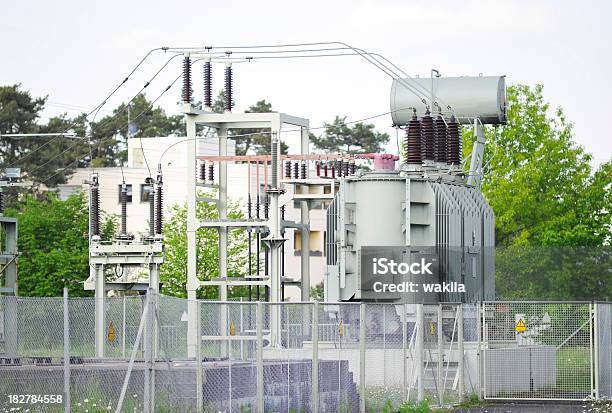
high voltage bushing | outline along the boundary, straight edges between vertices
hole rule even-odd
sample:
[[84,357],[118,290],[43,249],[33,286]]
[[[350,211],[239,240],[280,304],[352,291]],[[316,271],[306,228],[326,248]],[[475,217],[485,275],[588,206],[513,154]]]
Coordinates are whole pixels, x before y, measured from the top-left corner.
[[452,115],[448,123],[447,136],[447,163],[454,165],[460,165],[462,158],[462,152],[461,131],[460,126],[456,119],[454,115]]
[[[250,219],[252,216],[252,202],[251,195],[249,192],[247,199],[247,210],[248,218]],[[250,227],[249,228],[250,230]]]
[[269,215],[269,198],[266,194],[265,196],[264,201],[264,218],[267,219],[268,219]]
[[99,221],[100,215],[99,210],[100,212],[99,204],[100,206],[99,186],[97,177],[93,177],[93,183],[90,189],[91,204],[90,217],[92,236],[99,236],[100,232]]
[[232,91],[233,83],[233,75],[231,63],[228,63],[225,68],[225,78],[224,101],[225,99],[224,106],[224,110],[227,112],[231,112],[233,104],[233,89]]
[[293,175],[294,179],[298,179],[299,177],[299,166],[298,162],[294,162],[293,165]]
[[127,235],[127,185],[123,181],[121,188],[120,194],[121,216],[121,231],[120,235]]
[[206,181],[206,161],[201,161],[200,166],[200,180],[202,181]]
[[349,162],[347,161],[348,162],[343,162],[343,174],[345,177],[349,175]]
[[156,209],[155,216],[155,235],[162,235],[163,225],[163,183],[161,171],[158,173],[156,185],[155,204]]
[[447,162],[447,129],[446,124],[442,116],[438,115],[434,121],[434,129],[435,151],[435,155],[434,159],[436,162],[445,163]]
[[284,164],[285,178],[291,178],[291,162],[289,161],[285,161]]
[[405,157],[406,163],[411,164],[422,164],[421,141],[421,125],[416,115],[416,111],[414,111],[412,119],[408,122],[405,140]]
[[427,110],[421,120],[421,148],[422,158],[425,160],[434,160],[435,156],[434,124],[433,119],[430,114],[429,110]]
[[320,161],[316,161],[315,164],[316,172],[316,176],[319,177],[321,176],[321,165]]
[[336,163],[337,169],[337,173],[338,177],[342,177],[343,167],[343,160],[341,159]]
[[328,163],[326,162],[323,166],[324,177],[328,177]]
[[215,182],[214,181],[214,162],[210,162],[208,165],[208,178],[211,183]]
[[300,167],[301,167],[300,174],[300,178],[302,179],[306,179],[307,168],[306,163],[305,161],[302,161]]
[[154,183],[152,177],[147,177],[145,181],[145,187],[149,187],[148,188],[149,218],[149,235],[154,237],[155,233],[155,212],[154,189]]
[[204,62],[203,73],[203,80],[204,96],[203,103],[206,108],[212,108],[212,71],[210,59]]
[[279,145],[278,139],[275,135],[272,139],[271,146],[272,155],[271,158],[272,165],[271,166],[271,181],[272,189],[278,189],[278,143]]
[[349,162],[349,169],[350,175],[355,175],[356,170],[356,166],[355,161],[354,159],[350,159]]
[[183,103],[192,103],[192,92],[191,69],[191,62],[189,56],[185,56],[183,60],[183,72],[182,79],[183,77],[182,99]]
[[336,172],[335,161],[330,165],[331,167],[331,177],[334,178],[336,177]]

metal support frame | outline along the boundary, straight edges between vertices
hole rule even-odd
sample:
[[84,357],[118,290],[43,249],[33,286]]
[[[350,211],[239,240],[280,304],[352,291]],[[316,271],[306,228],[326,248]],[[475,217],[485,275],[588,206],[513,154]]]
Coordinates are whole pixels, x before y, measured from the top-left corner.
[[[187,191],[187,291],[189,301],[195,300],[197,289],[204,285],[215,285],[219,287],[219,299],[226,302],[229,286],[238,284],[255,286],[266,285],[270,290],[270,302],[280,302],[281,279],[280,262],[280,248],[285,240],[282,235],[282,223],[280,217],[280,201],[281,189],[273,183],[267,192],[270,198],[270,211],[267,219],[257,220],[227,220],[227,161],[227,148],[228,132],[233,129],[249,129],[253,128],[270,129],[270,140],[279,139],[282,124],[288,124],[302,128],[301,141],[302,152],[308,155],[308,120],[281,113],[214,113],[197,109],[190,104],[184,104],[183,111],[186,117],[187,145],[186,179]],[[245,228],[264,227],[268,229],[268,236],[262,240],[268,247],[270,254],[270,272],[268,278],[248,273],[248,278],[240,281],[229,279],[227,271],[227,241],[230,228]],[[197,191],[196,162],[198,156],[196,130],[197,125],[207,126],[216,130],[219,138],[219,168],[218,199],[214,201],[219,211],[219,219],[213,220],[199,221],[196,216],[198,197]],[[201,227],[215,227],[219,233],[219,275],[218,279],[202,281],[197,277],[197,230]],[[188,356],[194,357],[197,338],[195,319],[195,306],[191,303],[188,307]],[[280,318],[276,309],[271,309],[270,319],[271,327],[271,340],[274,346],[280,343]],[[302,271],[306,270],[306,281],[309,281],[309,264],[302,262]],[[280,144],[276,146],[277,153],[272,157],[280,162]],[[227,331],[226,324],[222,317],[220,324],[221,331]],[[278,172],[277,177],[281,174],[280,165],[274,165]],[[309,284],[306,293],[309,298]]]

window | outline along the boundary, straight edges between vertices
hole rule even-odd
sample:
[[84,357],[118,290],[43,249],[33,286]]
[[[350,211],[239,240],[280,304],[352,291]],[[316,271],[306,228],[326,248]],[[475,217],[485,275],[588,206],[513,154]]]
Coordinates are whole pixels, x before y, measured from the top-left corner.
[[[325,231],[310,231],[309,243],[311,256],[323,256],[324,244]],[[302,252],[302,242],[301,231],[296,230],[294,233],[294,256],[300,256]]]
[[140,184],[140,201],[141,203],[145,203],[149,202],[150,196],[152,195],[153,191],[153,187],[152,185],[144,184]]
[[[126,184],[127,199],[127,203],[132,203],[132,185],[130,184]],[[122,185],[118,185],[118,201],[120,204],[121,196]]]

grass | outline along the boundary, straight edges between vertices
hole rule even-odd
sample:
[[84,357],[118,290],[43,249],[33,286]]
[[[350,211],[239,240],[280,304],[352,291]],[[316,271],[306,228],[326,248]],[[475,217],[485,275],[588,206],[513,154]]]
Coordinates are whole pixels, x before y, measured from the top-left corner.
[[576,347],[570,347],[557,350],[556,361],[557,372],[556,383],[557,390],[572,392],[591,392],[591,382],[590,378],[591,372],[590,368],[591,356],[588,348]]

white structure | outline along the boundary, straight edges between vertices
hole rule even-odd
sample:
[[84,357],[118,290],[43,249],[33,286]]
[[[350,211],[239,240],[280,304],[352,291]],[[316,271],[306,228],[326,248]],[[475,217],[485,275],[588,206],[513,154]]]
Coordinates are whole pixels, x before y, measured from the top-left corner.
[[[128,165],[122,169],[118,167],[94,168],[99,177],[100,199],[101,210],[108,214],[120,215],[121,209],[119,198],[119,190],[124,179],[128,187],[128,203],[127,207],[128,223],[128,231],[136,235],[147,235],[149,214],[148,194],[145,190],[145,179],[151,175],[154,179],[161,158],[164,186],[164,215],[167,221],[171,215],[172,207],[179,205],[184,206],[187,201],[185,182],[186,147],[188,142],[184,137],[142,138],[142,150],[140,140],[135,138],[128,141]],[[309,246],[311,258],[310,273],[310,284],[313,286],[323,281],[325,228],[325,211],[329,201],[311,201],[310,218],[311,232]],[[238,203],[246,213],[246,207],[248,187],[248,175],[247,163],[228,163],[228,199]],[[293,269],[299,269],[302,244],[300,230],[289,230],[286,234],[284,261],[288,274],[294,273]],[[59,186],[59,196],[63,200],[76,190],[82,190],[87,193],[88,186],[83,182],[90,178],[91,168],[78,168],[66,184]],[[214,138],[197,140],[198,156],[211,156],[218,155],[218,140]],[[300,221],[301,209],[299,202],[287,204],[285,218],[294,221]],[[298,286],[286,286],[285,298],[291,300],[300,300],[300,292]],[[256,187],[256,167],[251,163],[251,189]],[[228,142],[228,155],[235,155],[235,143],[231,138]],[[260,166],[260,182],[264,182],[263,166]],[[288,185],[286,189],[290,192],[294,186]],[[145,158],[148,162],[151,172],[147,169]],[[215,180],[219,171],[215,169]]]

